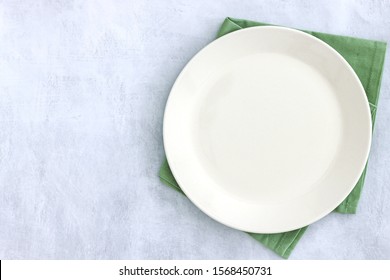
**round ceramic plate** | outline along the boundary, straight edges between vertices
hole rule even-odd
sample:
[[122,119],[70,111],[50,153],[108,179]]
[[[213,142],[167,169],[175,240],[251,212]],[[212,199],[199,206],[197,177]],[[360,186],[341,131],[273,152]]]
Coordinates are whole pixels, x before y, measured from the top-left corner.
[[175,179],[192,202],[210,217],[233,228],[256,233],[274,233],[292,230],[308,225],[328,214],[344,200],[356,184],[364,168],[368,155],[371,139],[371,118],[368,102],[363,88],[356,74],[343,57],[327,44],[306,33],[282,27],[254,27],[231,33],[209,44],[190,61],[178,77],[171,91],[164,116],[164,144],[168,161]]

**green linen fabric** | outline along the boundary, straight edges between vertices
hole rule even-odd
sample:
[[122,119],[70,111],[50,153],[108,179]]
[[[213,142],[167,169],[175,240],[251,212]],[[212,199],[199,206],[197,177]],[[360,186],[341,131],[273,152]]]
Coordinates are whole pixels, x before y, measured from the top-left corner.
[[[345,58],[355,71],[360,79],[367,95],[371,111],[372,122],[374,125],[378,100],[384,60],[386,49],[386,43],[382,42],[350,37],[335,35],[303,30],[327,43],[340,53]],[[274,234],[265,234],[247,233],[252,237],[279,255],[284,258],[288,258],[296,245],[308,227],[306,227],[292,231]],[[358,182],[352,191],[348,196],[334,211],[347,214],[355,214],[364,183],[367,168],[367,164]],[[218,32],[217,37],[220,37],[232,32],[242,29],[257,26],[271,25],[269,24],[240,19],[236,19],[228,17],[224,21]],[[167,161],[165,160],[160,169],[159,176],[163,183],[184,194],[180,188],[171,172]]]

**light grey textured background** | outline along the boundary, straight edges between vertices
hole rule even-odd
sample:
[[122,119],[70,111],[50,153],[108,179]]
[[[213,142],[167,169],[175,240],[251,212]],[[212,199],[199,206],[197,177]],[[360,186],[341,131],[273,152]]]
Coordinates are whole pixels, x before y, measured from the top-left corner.
[[[186,62],[200,49],[215,38],[218,28],[226,16],[250,19],[299,28],[386,41],[390,41],[390,2],[385,0],[367,1],[246,1],[238,0],[216,1],[26,1],[0,1],[0,258],[13,259],[223,259],[273,259],[278,257],[245,234],[217,223],[202,213],[183,196],[160,183],[157,173],[164,154],[162,142],[162,116],[171,85]],[[386,62],[368,173],[358,213],[354,215],[331,214],[310,227],[292,254],[291,259],[390,259],[390,68],[388,55]]]

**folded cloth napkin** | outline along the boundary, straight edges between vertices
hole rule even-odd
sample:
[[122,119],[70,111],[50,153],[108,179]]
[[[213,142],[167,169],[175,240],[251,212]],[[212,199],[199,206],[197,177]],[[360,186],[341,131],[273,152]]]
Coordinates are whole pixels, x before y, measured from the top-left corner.
[[[386,43],[382,42],[316,32],[308,31],[303,31],[314,36],[330,45],[344,57],[356,72],[361,81],[367,95],[371,111],[372,122],[374,125],[379,93],[380,85],[386,49]],[[274,234],[265,234],[247,233],[283,258],[288,258],[307,228],[307,227],[292,231]],[[356,213],[358,203],[364,183],[367,165],[358,182],[352,191],[348,196],[334,211],[341,213],[350,214]],[[218,33],[217,38],[232,32],[249,27],[271,25],[263,23],[246,20],[230,18],[228,17],[224,21]],[[171,172],[167,161],[165,160],[161,167],[159,174],[160,179],[167,185],[184,194],[180,188]]]

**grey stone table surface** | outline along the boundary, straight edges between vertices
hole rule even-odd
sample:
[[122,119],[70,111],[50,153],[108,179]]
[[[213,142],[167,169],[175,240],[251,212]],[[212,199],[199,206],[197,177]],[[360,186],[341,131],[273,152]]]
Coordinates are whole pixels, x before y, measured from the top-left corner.
[[[218,28],[226,16],[250,19],[299,28],[385,41],[390,41],[390,1],[383,0],[365,1],[244,1],[240,0],[212,1],[201,0],[195,1],[39,1],[2,0],[0,4],[0,259],[279,259],[276,255],[243,233],[224,226],[207,217],[182,195],[164,186],[156,176],[164,155],[162,137],[162,120],[165,103],[174,80],[187,61],[199,50],[214,39]],[[357,215],[331,214],[310,226],[293,253],[290,259],[390,259],[390,63],[387,55],[367,177]]]

